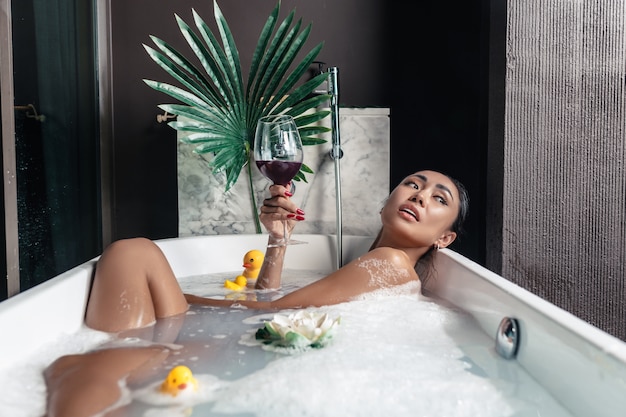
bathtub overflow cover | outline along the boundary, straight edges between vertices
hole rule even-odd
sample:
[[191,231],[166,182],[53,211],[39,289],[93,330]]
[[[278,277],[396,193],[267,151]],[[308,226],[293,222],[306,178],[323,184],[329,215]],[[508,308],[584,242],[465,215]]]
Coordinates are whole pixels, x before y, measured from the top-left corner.
[[495,344],[496,352],[505,359],[511,359],[516,356],[518,348],[520,335],[519,334],[519,328],[517,320],[509,317],[505,317],[501,321],[497,332]]

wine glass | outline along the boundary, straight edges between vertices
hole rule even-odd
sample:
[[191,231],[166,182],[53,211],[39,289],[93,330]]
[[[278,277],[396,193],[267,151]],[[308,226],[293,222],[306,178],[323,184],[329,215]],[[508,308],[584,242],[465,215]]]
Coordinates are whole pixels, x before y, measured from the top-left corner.
[[[254,145],[254,156],[257,167],[261,173],[275,184],[287,186],[299,171],[303,160],[302,142],[295,121],[291,115],[267,115],[258,120]],[[294,244],[300,244],[305,242],[290,239],[286,220],[283,220],[283,238],[277,242],[267,245],[272,248]]]

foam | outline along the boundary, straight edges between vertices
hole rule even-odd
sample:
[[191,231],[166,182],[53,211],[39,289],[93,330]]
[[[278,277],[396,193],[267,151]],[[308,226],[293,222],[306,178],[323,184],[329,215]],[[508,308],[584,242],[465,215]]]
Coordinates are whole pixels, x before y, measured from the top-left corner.
[[54,360],[64,355],[86,352],[112,340],[113,335],[91,329],[85,326],[76,333],[72,334],[62,334],[55,340],[24,360],[13,363],[0,370],[4,376],[0,381],[0,391],[2,395],[0,401],[0,416],[25,417],[41,417],[45,412],[46,390],[43,372]]
[[382,287],[394,284],[401,280],[405,280],[409,273],[406,269],[397,268],[393,263],[387,260],[371,258],[373,259],[360,260],[357,265],[358,266],[366,270],[370,277],[369,286]]
[[[0,415],[16,417],[41,417],[45,407],[45,386],[41,374],[47,365],[60,355],[87,351],[103,344],[169,343],[175,350],[148,384],[126,391],[120,403],[128,402],[127,415],[149,417],[199,415],[205,416],[220,415],[272,417],[339,415],[362,416],[391,414],[395,417],[444,416],[516,417],[546,415],[553,417],[571,417],[552,397],[513,361],[505,361],[494,352],[491,338],[482,332],[470,316],[419,294],[419,282],[372,292],[347,303],[315,309],[332,317],[341,317],[341,325],[327,347],[299,352],[269,352],[262,349],[252,335],[275,313],[201,306],[193,306],[183,318],[160,321],[153,330],[153,340],[129,337],[112,341],[110,335],[85,328],[75,335],[64,335],[52,346],[47,347],[26,362],[4,370],[11,377],[0,380],[3,395],[0,404]],[[199,383],[200,395],[181,403],[169,402],[151,392],[172,367],[180,364],[189,365]],[[222,297],[228,294],[221,286],[228,274],[216,274],[209,277],[192,277],[180,281],[184,291]],[[286,271],[287,280],[280,291],[258,293],[258,297],[275,297],[322,276],[316,272],[292,274]],[[166,331],[175,324],[181,327],[175,337]],[[17,388],[14,381],[27,381]]]

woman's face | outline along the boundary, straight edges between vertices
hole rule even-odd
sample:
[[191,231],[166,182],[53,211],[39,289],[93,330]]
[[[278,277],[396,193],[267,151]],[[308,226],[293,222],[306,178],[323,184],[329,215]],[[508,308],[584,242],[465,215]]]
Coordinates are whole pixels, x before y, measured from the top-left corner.
[[420,171],[405,178],[391,193],[381,213],[381,218],[385,231],[393,233],[394,237],[403,240],[399,243],[407,246],[428,247],[435,244],[445,248],[456,238],[456,234],[450,229],[458,215],[460,204],[458,191],[455,185],[446,175],[433,171]]

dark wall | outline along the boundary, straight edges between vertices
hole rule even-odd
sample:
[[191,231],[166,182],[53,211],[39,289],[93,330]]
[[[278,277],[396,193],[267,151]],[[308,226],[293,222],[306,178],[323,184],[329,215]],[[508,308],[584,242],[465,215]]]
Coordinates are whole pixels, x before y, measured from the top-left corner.
[[391,62],[394,75],[389,87],[393,92],[391,102],[391,177],[392,185],[398,183],[406,174],[418,169],[435,169],[460,180],[467,187],[470,197],[470,212],[463,235],[454,244],[453,248],[482,264],[485,258],[485,196],[487,136],[488,50],[489,0],[462,1],[418,3],[409,10],[395,7],[391,17],[393,42],[402,47]]
[[[484,219],[479,215],[483,211],[484,153],[483,127],[486,122],[483,100],[487,93],[484,68],[482,2],[487,0],[458,1],[407,6],[384,0],[299,1],[283,0],[281,4],[281,18],[294,8],[305,24],[313,24],[306,50],[324,40],[324,47],[318,59],[339,68],[340,105],[344,107],[391,107],[391,187],[407,174],[423,168],[438,169],[453,175],[466,184],[473,198],[467,237],[456,246],[457,250],[482,263],[484,256]],[[152,238],[174,237],[178,234],[176,167],[176,134],[170,127],[156,122],[157,104],[168,102],[169,98],[148,88],[141,80],[147,78],[163,81],[171,80],[145,53],[141,43],[150,43],[149,34],[155,35],[182,49],[185,45],[174,18],[175,12],[192,26],[191,9],[195,8],[208,24],[214,28],[213,1],[112,0],[112,24],[115,185],[113,192],[114,239],[140,235]],[[235,37],[245,73],[262,26],[276,2],[272,0],[221,0],[219,5]]]

